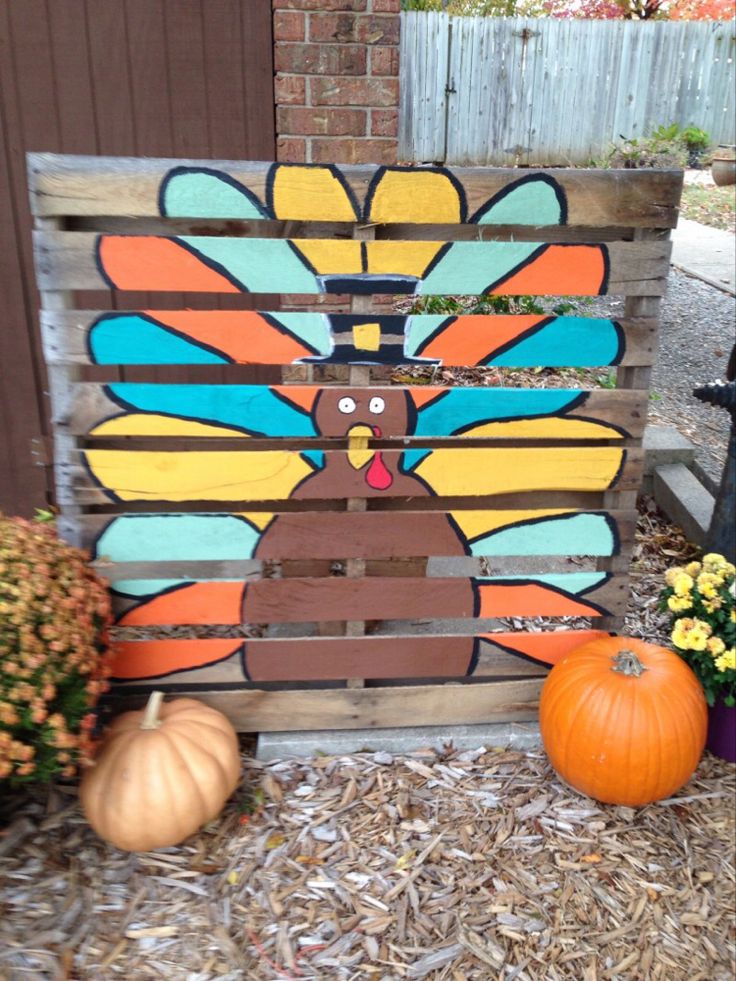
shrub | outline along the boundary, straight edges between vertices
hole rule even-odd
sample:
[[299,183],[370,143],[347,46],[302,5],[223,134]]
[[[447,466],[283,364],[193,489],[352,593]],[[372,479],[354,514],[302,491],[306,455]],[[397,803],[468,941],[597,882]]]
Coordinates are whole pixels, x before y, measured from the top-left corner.
[[709,134],[705,131],[691,124],[680,132],[680,137],[690,151],[705,151],[709,146],[711,141]]
[[89,760],[97,699],[107,689],[110,670],[106,636],[110,621],[110,603],[106,586],[86,564],[87,555],[59,540],[53,525],[0,515],[0,780],[12,785],[32,781],[46,781],[56,775],[73,776],[78,766]]
[[700,167],[711,139],[707,132],[691,124],[683,130],[676,122],[670,125],[656,127],[649,136],[644,138],[628,138],[621,136],[622,142],[614,146],[609,156],[604,162],[604,166],[628,168],[683,168],[687,166]]
[[736,590],[736,568],[721,555],[711,552],[698,562],[668,570],[665,576],[666,587],[661,594],[660,610],[671,613],[671,640],[676,650],[691,667],[703,685],[708,703],[712,706],[720,696],[729,707],[736,703],[736,605],[734,597]]
[[654,135],[648,138],[635,138],[627,139],[622,136],[623,142],[615,146],[605,163],[609,167],[629,169],[642,168],[681,169],[688,165],[688,151],[681,141],[672,139],[665,139],[659,136]]

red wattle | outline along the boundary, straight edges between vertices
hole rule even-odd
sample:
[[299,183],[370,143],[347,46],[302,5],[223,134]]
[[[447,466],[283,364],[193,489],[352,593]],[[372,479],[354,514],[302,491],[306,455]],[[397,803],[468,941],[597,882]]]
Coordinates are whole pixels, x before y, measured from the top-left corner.
[[386,490],[393,484],[393,477],[383,462],[381,453],[377,451],[367,471],[365,479],[367,483],[372,489],[381,490]]

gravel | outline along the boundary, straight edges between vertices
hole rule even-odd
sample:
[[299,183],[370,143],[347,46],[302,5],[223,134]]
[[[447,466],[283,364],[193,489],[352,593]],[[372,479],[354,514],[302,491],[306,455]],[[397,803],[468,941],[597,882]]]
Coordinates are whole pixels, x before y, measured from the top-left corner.
[[[719,379],[725,380],[727,362],[736,338],[736,298],[672,267],[668,283],[668,290],[661,307],[660,345],[653,368],[651,384],[650,422],[674,426],[696,446],[696,461],[714,481],[719,481],[725,459],[730,429],[729,413],[700,402],[691,395],[694,387]],[[623,317],[624,303],[622,298],[610,299],[602,298],[583,303],[581,313],[586,316]]]
[[702,403],[692,396],[693,387],[721,378],[725,380],[726,367],[736,333],[736,298],[699,280],[673,269],[670,276],[668,293],[662,305],[660,346],[653,370],[651,416],[652,421],[673,425],[696,445],[696,458],[706,473],[718,481],[725,459],[730,427],[730,418],[727,412]]
[[[696,462],[708,476],[718,484],[725,460],[730,428],[730,418],[727,412],[698,401],[692,394],[693,388],[720,378],[725,381],[727,363],[736,338],[736,297],[671,267],[667,291],[662,303],[659,351],[655,358],[651,382],[650,422],[675,427],[696,446]],[[498,385],[534,387],[573,387],[596,388],[613,380],[613,369],[549,369],[447,368],[439,370],[414,366],[400,366],[393,375],[394,383],[411,384]],[[625,301],[622,297],[574,298],[572,315],[620,318],[624,316]],[[408,312],[409,303],[397,303],[397,311]],[[470,309],[472,297],[454,297],[462,304],[466,301]],[[550,312],[560,298],[556,298],[547,304]]]

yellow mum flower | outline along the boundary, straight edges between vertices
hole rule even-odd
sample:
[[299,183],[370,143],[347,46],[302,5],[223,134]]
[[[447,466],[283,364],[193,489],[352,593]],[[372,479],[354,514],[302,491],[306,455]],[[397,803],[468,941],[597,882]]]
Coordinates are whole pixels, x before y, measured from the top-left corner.
[[700,628],[695,628],[689,632],[687,642],[688,649],[700,652],[706,649],[708,637],[708,633]]
[[665,573],[665,581],[666,585],[670,587],[674,587],[676,578],[683,572],[683,569],[679,567],[674,567],[676,568],[668,569]]
[[675,625],[671,636],[674,644],[679,647],[686,650],[702,651],[706,649],[708,639],[712,633],[712,629],[709,624],[696,618],[680,618]]
[[670,610],[674,612],[683,612],[692,608],[692,601],[690,596],[681,597],[674,595],[668,598],[667,604]]
[[736,647],[731,647],[728,651],[724,652],[721,656],[716,659],[716,666],[720,672],[736,669]]
[[675,580],[674,585],[675,593],[679,596],[684,596],[689,594],[694,584],[693,578],[683,571],[681,571]]
[[707,599],[703,601],[703,605],[707,612],[712,614],[713,613],[720,609],[722,605],[722,601],[720,597],[716,597],[712,599]]
[[715,657],[719,656],[725,651],[726,647],[722,639],[717,637],[710,637],[707,642],[707,650]]
[[736,608],[730,610],[730,619],[732,623],[736,623]]
[[717,588],[724,583],[721,576],[706,572],[702,572],[697,578],[697,587],[700,594],[706,598],[711,599],[715,598],[717,594]]
[[676,622],[671,635],[672,642],[678,647],[686,650],[688,646],[688,639],[689,633],[695,621],[691,618],[680,618]]
[[690,563],[686,566],[684,571],[689,575],[694,578],[698,576],[702,569],[701,564],[695,561]]
[[724,556],[718,553],[707,553],[702,560],[704,566],[707,565],[712,566],[715,568],[720,568],[727,563]]

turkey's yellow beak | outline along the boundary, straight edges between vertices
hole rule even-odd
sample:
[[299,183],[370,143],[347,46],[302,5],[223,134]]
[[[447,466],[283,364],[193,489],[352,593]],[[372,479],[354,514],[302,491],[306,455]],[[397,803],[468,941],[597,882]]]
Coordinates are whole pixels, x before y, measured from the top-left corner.
[[369,439],[374,435],[372,427],[365,424],[356,424],[350,428],[347,434],[348,438],[348,449],[347,454],[350,465],[357,470],[362,468],[371,458],[374,454],[374,451],[368,448]]

